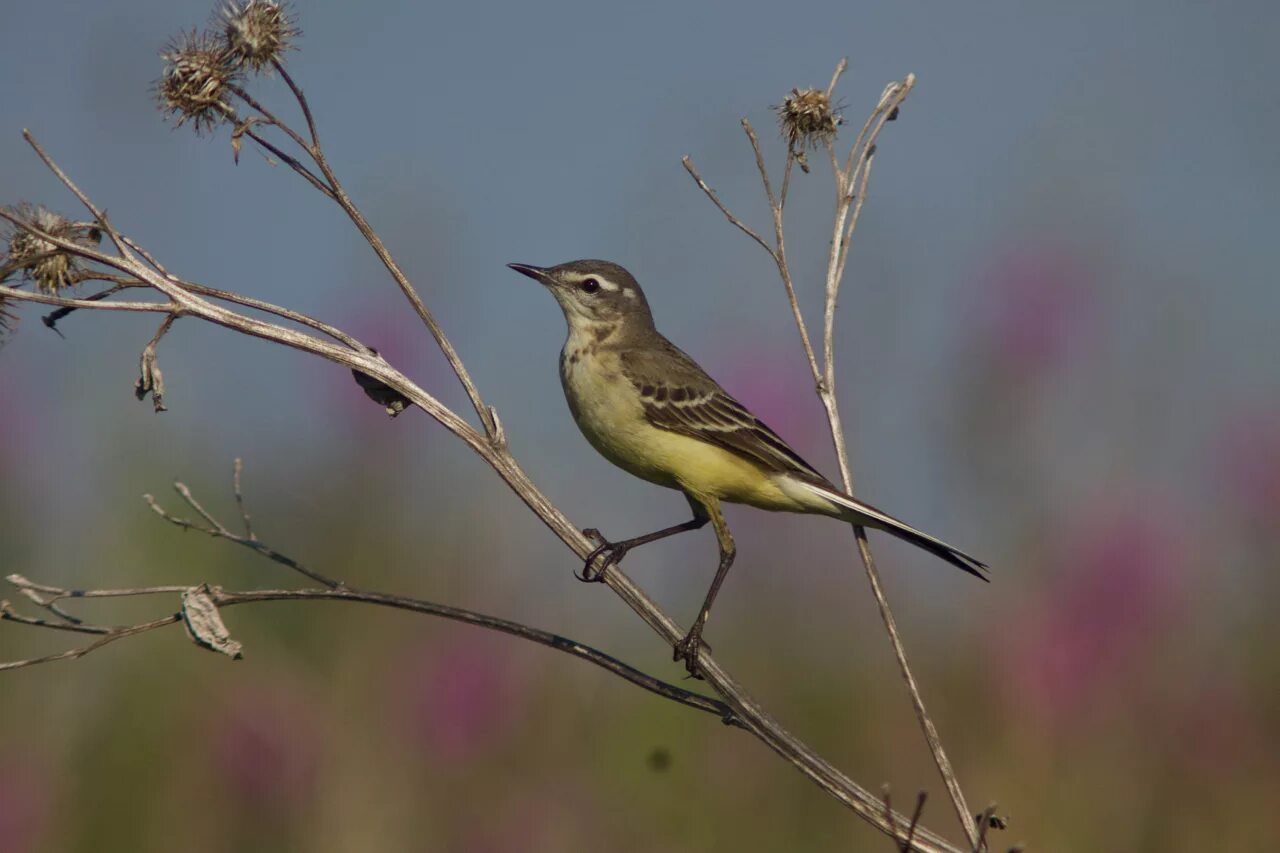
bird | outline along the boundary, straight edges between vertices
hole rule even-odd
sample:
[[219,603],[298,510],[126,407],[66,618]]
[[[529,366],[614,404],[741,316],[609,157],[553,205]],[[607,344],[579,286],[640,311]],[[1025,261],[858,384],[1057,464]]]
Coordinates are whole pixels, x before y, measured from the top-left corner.
[[736,546],[721,509],[722,503],[740,503],[767,510],[824,515],[861,527],[881,530],[921,548],[984,581],[987,564],[838,489],[696,363],[657,330],[649,304],[636,278],[620,265],[604,260],[582,259],[547,267],[511,262],[507,267],[542,284],[558,302],[567,323],[567,335],[559,360],[560,379],[572,417],[589,443],[607,460],[638,478],[683,492],[694,515],[689,521],[629,539],[610,542],[593,530],[599,546],[587,556],[581,579],[598,581],[634,547],[712,524],[719,546],[719,565],[690,631],[674,646],[673,660],[684,661],[687,671],[696,678],[703,633],[713,604],[736,555]]

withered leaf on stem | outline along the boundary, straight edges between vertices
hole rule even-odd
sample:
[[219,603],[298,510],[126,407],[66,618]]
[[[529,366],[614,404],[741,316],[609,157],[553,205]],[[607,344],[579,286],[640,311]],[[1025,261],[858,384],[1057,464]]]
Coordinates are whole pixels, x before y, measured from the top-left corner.
[[183,622],[188,634],[197,645],[215,652],[221,653],[238,660],[243,657],[241,643],[232,639],[206,586],[200,586],[187,589],[182,595],[182,612]]

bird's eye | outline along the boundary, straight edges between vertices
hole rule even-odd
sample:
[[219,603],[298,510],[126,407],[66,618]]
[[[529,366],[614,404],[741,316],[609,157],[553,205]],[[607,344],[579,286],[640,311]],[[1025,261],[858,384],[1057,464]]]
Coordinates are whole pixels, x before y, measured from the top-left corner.
[[597,292],[600,288],[600,284],[598,280],[594,278],[587,278],[582,282],[581,287],[583,291],[590,294]]

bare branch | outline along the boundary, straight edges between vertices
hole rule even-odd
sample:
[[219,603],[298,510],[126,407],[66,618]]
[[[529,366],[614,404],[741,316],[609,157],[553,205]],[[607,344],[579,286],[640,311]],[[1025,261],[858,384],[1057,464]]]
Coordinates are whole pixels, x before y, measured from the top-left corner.
[[113,630],[103,635],[97,640],[85,646],[37,658],[8,662],[0,662],[0,672],[28,667],[63,660],[77,659],[117,640],[150,631],[154,629],[179,622],[182,618],[178,612],[150,622]]
[[[784,249],[782,200],[785,194],[775,201],[756,135],[744,121],[775,224],[777,250],[764,245],[776,262],[817,387],[818,395],[825,408],[845,490],[853,493],[851,471],[835,389],[835,313],[849,248],[864,202],[877,140],[885,124],[897,116],[898,108],[915,84],[915,76],[909,73],[903,81],[890,83],[854,141],[846,167],[840,168],[831,140],[826,141],[836,187],[836,203],[824,291],[822,366],[820,370],[795,293]],[[853,526],[858,549],[916,715],[970,845],[978,843],[977,830],[934,725],[927,712],[909,665],[866,538],[865,529]],[[728,212],[691,167],[687,157],[683,161],[699,185],[736,226],[743,228]],[[826,93],[829,100],[848,63],[843,58],[835,69]],[[891,818],[885,818],[882,827],[897,840],[896,828]],[[910,833],[911,837],[924,801],[920,800]],[[788,167],[795,152],[789,151]],[[886,801],[885,811],[893,813]],[[763,245],[758,235],[750,234]]]
[[767,252],[776,259],[775,251],[761,236],[735,216],[723,203],[715,192],[702,178],[693,164],[690,156],[686,156],[681,159],[684,167],[700,188],[733,225],[760,245]]
[[[118,597],[144,595],[181,595],[200,588],[213,604],[220,608],[257,602],[330,600],[356,602],[436,616],[501,632],[544,645],[590,662],[651,692],[692,708],[716,715],[727,724],[743,728],[729,706],[715,699],[657,679],[603,652],[565,637],[511,621],[414,598],[354,589],[304,589],[300,590],[258,589],[243,591],[227,591],[217,587],[184,587],[164,586],[119,590],[68,590],[42,585],[32,585],[58,598]],[[131,626],[109,627],[86,625],[71,625],[23,616],[15,612],[7,601],[0,603],[0,619],[36,627],[100,635],[100,639],[85,646],[37,658],[0,663],[0,672],[81,657],[116,640],[149,632],[182,621],[180,612]],[[15,575],[7,579],[16,586],[31,583]]]
[[204,527],[188,520],[176,517],[169,513],[149,494],[142,496],[150,508],[163,519],[183,529],[190,529],[243,546],[270,560],[285,566],[330,589],[345,588],[343,582],[330,578],[319,572],[305,566],[262,543],[252,532],[247,515],[243,509],[243,503],[239,487],[240,464],[238,459],[235,474],[235,492],[247,533],[244,537],[234,534],[206,510],[195,498],[184,483],[174,482],[175,491],[204,519],[208,526]]
[[102,228],[110,237],[122,257],[129,257],[129,251],[120,238],[119,234],[107,219],[105,213],[94,206],[87,196],[81,191],[49,156],[34,138],[28,129],[24,128],[23,133],[24,140],[28,143],[43,162],[55,175],[78,199],[90,212]]
[[748,120],[744,118],[741,123],[751,144],[757,167],[765,187],[775,231],[776,250],[773,254],[793,316],[798,328],[803,349],[812,372],[815,383],[820,382],[817,360],[800,307],[785,254],[785,235],[783,217],[785,200],[793,164],[796,158],[794,150],[789,146],[784,171],[784,180],[782,193],[776,202],[770,188],[768,175],[757,136]]
[[236,457],[233,464],[233,489],[236,502],[241,518],[246,537],[252,542],[256,542],[257,538],[252,529],[251,518],[245,506],[241,485],[241,479],[243,464],[241,457]]
[[840,78],[848,68],[848,58],[841,58],[833,72],[833,75],[825,92],[829,101],[833,96],[835,88]]
[[[48,305],[72,308],[92,308],[96,310],[144,312],[157,313],[168,313],[172,311],[172,303],[109,302],[90,299],[78,299],[62,297],[4,286],[0,286],[0,297],[17,301],[25,301]],[[0,212],[0,218],[4,213]]]
[[337,200],[331,188],[297,159],[273,144],[255,130],[247,129],[244,133],[263,149],[287,165],[307,181],[316,189],[331,200]]
[[318,150],[320,146],[316,124],[310,106],[301,89],[296,83],[283,64],[277,59],[273,59],[272,65],[284,81],[302,110],[312,144]]
[[313,116],[301,90],[280,64],[276,63],[289,87],[303,110],[312,139],[309,143],[298,133],[280,120],[239,86],[229,85],[228,89],[248,105],[286,133],[313,161],[323,176],[325,185],[329,191],[325,193],[341,207],[382,262],[435,340],[465,391],[488,436],[494,438],[496,430],[489,408],[483,401],[478,390],[452,344],[409,280],[382,241],[346,192],[327,160],[318,140]]
[[[850,152],[850,163],[843,172],[837,172],[837,207],[828,262],[824,315],[824,374],[819,395],[826,409],[844,488],[850,494],[854,490],[851,467],[835,390],[834,331],[835,311],[849,245],[864,201],[876,144],[884,126],[916,84],[914,75],[908,74],[901,83],[889,83]],[[957,815],[971,844],[977,844],[977,830],[960,786],[932,719],[927,711],[917,682],[911,669],[864,529],[854,526],[857,547],[902,677],[910,695],[914,711]],[[859,178],[855,200],[854,178]]]

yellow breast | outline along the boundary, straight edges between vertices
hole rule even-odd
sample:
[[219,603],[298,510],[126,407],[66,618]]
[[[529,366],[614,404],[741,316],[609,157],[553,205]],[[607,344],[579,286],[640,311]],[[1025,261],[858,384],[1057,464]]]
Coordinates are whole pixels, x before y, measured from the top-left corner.
[[656,427],[647,420],[638,391],[623,374],[617,354],[606,349],[574,349],[572,338],[562,355],[561,376],[568,403],[577,425],[593,447],[612,463],[642,479],[697,495],[784,511],[803,511],[805,507],[781,487],[776,477],[740,455],[708,442]]

